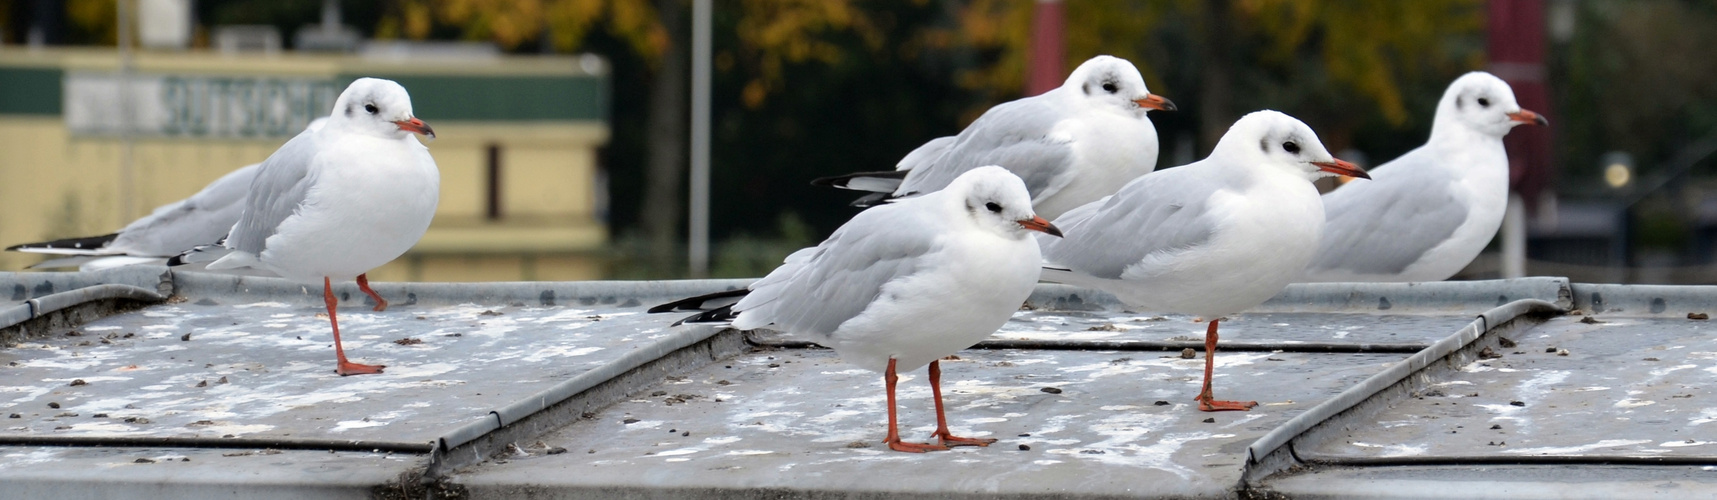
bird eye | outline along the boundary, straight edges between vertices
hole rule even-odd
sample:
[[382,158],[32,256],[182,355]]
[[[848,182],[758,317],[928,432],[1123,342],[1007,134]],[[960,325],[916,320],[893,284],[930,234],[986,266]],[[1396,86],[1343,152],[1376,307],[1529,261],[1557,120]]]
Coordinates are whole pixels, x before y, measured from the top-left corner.
[[1290,141],[1288,142],[1284,142],[1282,145],[1283,150],[1291,154],[1298,154],[1300,151],[1300,147],[1294,142]]
[[1001,212],[1002,208],[999,204],[992,202],[988,202],[985,206],[989,211],[997,213]]
[[373,104],[366,104],[365,109],[368,113],[372,114],[376,114],[378,112],[378,108]]
[[1486,98],[1478,98],[1477,103],[1482,107],[1487,107],[1490,105],[1490,101]]
[[1114,83],[1110,82],[1107,82],[1103,84],[1102,88],[1106,91],[1110,93],[1114,93],[1118,91],[1118,87]]

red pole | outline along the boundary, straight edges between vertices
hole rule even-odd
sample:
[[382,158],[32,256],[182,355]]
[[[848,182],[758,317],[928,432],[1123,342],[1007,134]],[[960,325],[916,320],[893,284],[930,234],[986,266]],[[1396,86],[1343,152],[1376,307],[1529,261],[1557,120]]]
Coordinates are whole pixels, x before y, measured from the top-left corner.
[[1516,127],[1504,140],[1510,163],[1511,189],[1522,196],[1528,207],[1535,207],[1537,198],[1553,182],[1554,170],[1551,154],[1551,129],[1558,122],[1550,105],[1544,61],[1547,41],[1544,0],[1489,0],[1488,5],[1488,38],[1487,45],[1490,62],[1488,70],[1509,83],[1522,107],[1540,113],[1549,119],[1552,127]]
[[1065,16],[1064,6],[1060,0],[1037,0],[1033,18],[1032,37],[1026,65],[1025,96],[1034,96],[1056,88],[1066,79],[1064,39]]

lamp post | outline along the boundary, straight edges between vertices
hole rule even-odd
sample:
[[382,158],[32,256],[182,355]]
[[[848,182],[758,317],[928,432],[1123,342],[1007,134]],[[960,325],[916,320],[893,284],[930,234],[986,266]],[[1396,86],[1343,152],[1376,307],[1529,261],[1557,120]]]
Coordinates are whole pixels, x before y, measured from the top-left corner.
[[[1609,251],[1612,281],[1623,283],[1627,281],[1631,258],[1631,208],[1635,201],[1625,200],[1616,214],[1616,232],[1610,239],[1610,247]],[[1628,196],[1628,189],[1634,181],[1634,160],[1630,154],[1618,151],[1612,151],[1599,156],[1603,180],[1606,186],[1617,192],[1617,196]]]

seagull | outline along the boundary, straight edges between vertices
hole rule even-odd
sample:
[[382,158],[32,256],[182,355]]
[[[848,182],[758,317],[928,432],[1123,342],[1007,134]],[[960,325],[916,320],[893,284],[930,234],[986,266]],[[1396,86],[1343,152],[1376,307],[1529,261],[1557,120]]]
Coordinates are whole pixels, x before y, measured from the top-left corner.
[[1465,268],[1493,239],[1506,211],[1509,182],[1509,165],[1502,139],[1517,124],[1548,125],[1543,115],[1519,107],[1509,84],[1486,72],[1471,72],[1455,80],[1440,99],[1428,143],[1370,171],[1375,181],[1343,186],[1323,197],[1328,214],[1320,251],[1300,281],[1416,282],[1446,280]]
[[1062,86],[1042,94],[993,106],[957,136],[934,139],[907,155],[894,171],[858,173],[814,180],[812,184],[883,193],[862,198],[853,204],[865,207],[884,200],[908,197],[941,189],[961,173],[983,165],[1000,165],[1024,179],[1037,214],[1051,219],[1068,210],[1112,193],[1122,184],[1155,169],[1159,146],[1157,134],[1146,112],[1150,110],[1174,111],[1173,102],[1149,92],[1137,68],[1125,59],[1099,55],[1078,66]]
[[1043,280],[1107,290],[1131,308],[1190,314],[1210,318],[1205,339],[1205,369],[1202,389],[1196,399],[1202,411],[1247,410],[1257,403],[1214,400],[1211,385],[1220,317],[1254,307],[1281,291],[1314,257],[1325,212],[1312,180],[1337,174],[1365,178],[1367,174],[1354,164],[1333,158],[1308,126],[1285,114],[1267,110],[1250,113],[1231,126],[1206,160],[1145,175],[1127,184],[1113,195],[1073,210],[1054,221],[1071,235],[1063,239],[1039,238],[1045,260]]
[[[253,164],[242,167],[219,178],[189,198],[158,207],[150,214],[136,220],[114,233],[98,236],[80,237],[11,246],[6,251],[72,256],[39,262],[29,268],[77,267],[82,271],[92,271],[136,264],[162,265],[170,258],[199,245],[205,245],[221,239],[239,218],[247,190],[255,176],[260,164]],[[319,129],[328,118],[317,118],[306,127],[307,132]]]
[[321,282],[334,339],[340,376],[382,372],[383,366],[348,362],[341,346],[332,281],[355,279],[361,290],[377,301],[376,311],[384,310],[388,303],[369,287],[365,273],[402,255],[425,234],[438,204],[439,172],[427,148],[411,134],[436,137],[431,127],[413,116],[409,94],[402,86],[390,80],[359,78],[337,98],[330,119],[320,130],[304,132],[289,141],[261,164],[244,203],[244,211],[218,248],[201,248],[175,258],[170,264],[207,261],[209,270],[258,268],[299,283]]
[[[956,437],[949,431],[941,398],[939,359],[978,342],[1001,327],[1029,296],[1039,276],[1040,250],[1029,235],[1032,230],[1060,237],[1060,230],[1033,212],[1024,182],[1001,167],[985,166],[963,173],[943,190],[862,211],[818,246],[793,252],[776,270],[744,289],[685,299],[651,308],[648,312],[703,311],[676,323],[715,323],[746,330],[770,326],[832,348],[845,361],[883,373],[888,405],[888,434],[884,442],[893,450],[908,452],[944,450],[951,446],[986,446],[996,440]],[[927,365],[937,416],[936,444],[902,442],[897,429],[895,405],[896,374]]]

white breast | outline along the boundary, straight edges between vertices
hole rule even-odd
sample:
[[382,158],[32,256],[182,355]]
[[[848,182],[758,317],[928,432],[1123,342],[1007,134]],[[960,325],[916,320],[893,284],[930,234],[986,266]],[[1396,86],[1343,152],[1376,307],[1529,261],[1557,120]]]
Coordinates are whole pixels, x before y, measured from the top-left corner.
[[338,280],[350,279],[395,259],[411,248],[425,233],[433,217],[439,199],[439,173],[426,149],[414,140],[396,141],[351,135],[321,154],[335,156],[344,160],[313,173],[317,179],[297,213],[283,221],[275,235],[268,238],[260,259],[270,270],[292,280],[314,282],[329,277]]

